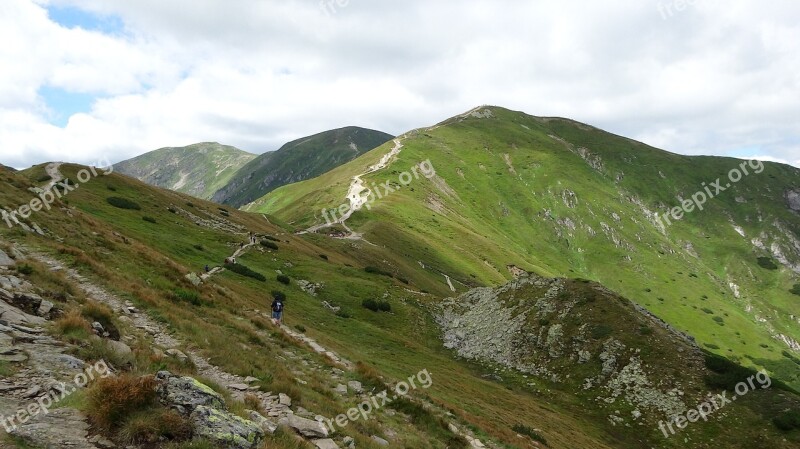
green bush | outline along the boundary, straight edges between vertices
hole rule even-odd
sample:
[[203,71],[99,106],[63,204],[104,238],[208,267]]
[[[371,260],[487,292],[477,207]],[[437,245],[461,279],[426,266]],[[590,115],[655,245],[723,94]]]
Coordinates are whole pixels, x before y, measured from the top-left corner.
[[371,266],[366,266],[364,269],[365,272],[372,274],[376,274],[385,276],[392,277],[392,274],[388,272],[377,267]]
[[142,219],[147,222],[155,224],[157,223],[156,219],[153,218],[148,216],[143,216]]
[[594,326],[591,331],[591,337],[596,340],[602,339],[610,335],[613,329],[609,326],[605,324],[599,324],[601,325]]
[[779,268],[778,267],[770,257],[759,257],[757,260],[759,266],[766,269],[771,270],[776,270]]
[[34,271],[33,267],[29,265],[25,264],[22,265],[17,267],[16,269],[18,273],[25,275],[31,275]]
[[291,281],[290,280],[289,276],[282,274],[278,275],[277,276],[277,281],[286,285],[289,285]]
[[700,309],[707,314],[712,314],[713,316],[714,312],[711,309],[705,308]]
[[277,250],[280,248],[277,245],[271,241],[265,239],[260,242],[262,246],[270,249]]
[[277,300],[282,301],[286,301],[286,296],[284,292],[277,290],[273,290],[271,293],[272,297]]
[[792,294],[800,296],[800,284],[795,284],[791,290],[790,291]]
[[265,235],[264,237],[263,235],[263,239],[277,242],[279,242],[281,241],[277,238],[269,235]]
[[241,264],[236,264],[226,263],[225,266],[226,269],[243,276],[252,278],[262,282],[266,282],[266,277],[262,274],[254,271],[246,266]]
[[52,180],[52,176],[46,174],[41,176],[35,181],[38,183],[47,182]]
[[800,429],[800,411],[793,410],[784,413],[772,419],[774,425],[779,429],[786,432],[791,431],[795,429]]
[[517,424],[512,427],[512,430],[517,433],[523,435],[530,437],[532,440],[544,444],[546,447],[548,444],[545,438],[541,435],[534,429],[528,426]]
[[352,317],[348,312],[343,309],[340,309],[340,310],[336,312],[336,316],[344,319],[348,319]]
[[306,332],[306,328],[304,326],[297,324],[299,325],[295,325],[295,329],[302,333],[304,333]]
[[723,326],[724,326],[724,320],[722,317],[716,316],[712,318],[718,325]]
[[362,307],[363,307],[374,312],[391,312],[391,306],[388,302],[384,301],[377,301],[373,299],[366,299],[362,301]]
[[[327,255],[323,254],[319,254],[319,257],[327,261],[328,259],[329,261],[329,257]],[[800,286],[800,284],[797,285]]]
[[110,197],[106,199],[108,203],[113,206],[121,209],[134,210],[141,210],[141,206],[135,202],[125,198],[117,197]]

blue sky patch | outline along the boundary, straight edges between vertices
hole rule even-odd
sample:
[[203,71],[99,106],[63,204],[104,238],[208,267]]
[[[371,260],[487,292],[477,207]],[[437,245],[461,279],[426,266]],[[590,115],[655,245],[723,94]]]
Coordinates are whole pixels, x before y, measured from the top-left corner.
[[49,116],[50,123],[56,126],[65,127],[69,119],[73,114],[90,111],[92,105],[96,99],[96,96],[91,94],[71,92],[63,89],[49,86],[41,86],[38,92],[40,96],[45,102],[51,113]]
[[47,9],[49,18],[53,21],[62,26],[68,28],[80,28],[91,31],[97,31],[106,34],[118,34],[122,32],[124,25],[120,17],[99,15],[78,8],[67,6],[48,6]]

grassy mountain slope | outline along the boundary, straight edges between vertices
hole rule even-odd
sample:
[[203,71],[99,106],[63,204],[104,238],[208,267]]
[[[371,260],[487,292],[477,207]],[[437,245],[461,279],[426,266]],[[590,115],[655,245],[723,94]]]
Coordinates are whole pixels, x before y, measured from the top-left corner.
[[[286,358],[281,348],[287,343],[256,311],[268,308],[267,292],[276,288],[288,293],[287,324],[301,327],[316,340],[351,360],[364,362],[388,379],[403,379],[425,368],[432,373],[434,385],[424,393],[428,400],[451,413],[448,418],[468,427],[484,441],[497,448],[542,448],[512,426],[521,425],[545,438],[551,448],[609,448],[706,447],[707,431],[725,447],[752,447],[755,443],[783,449],[797,443],[795,434],[780,434],[766,419],[780,411],[763,409],[767,403],[780,407],[792,404],[782,391],[764,390],[730,407],[719,423],[693,430],[688,444],[681,438],[664,439],[649,422],[631,427],[609,425],[607,409],[588,395],[575,395],[574,387],[545,379],[532,379],[502,367],[463,359],[441,345],[441,331],[433,316],[441,311],[441,275],[428,270],[416,270],[404,251],[397,254],[364,242],[333,239],[314,234],[295,236],[289,227],[274,218],[232,210],[178,193],[151,187],[132,179],[114,174],[83,183],[50,211],[34,214],[27,222],[44,228],[46,236],[37,236],[18,227],[0,229],[2,240],[16,242],[56,256],[158,319],[217,364],[234,373],[259,377],[265,391],[289,393],[297,405],[332,417],[353,406],[330,392],[338,381],[322,372],[302,372],[307,381],[296,381],[304,364]],[[684,373],[652,373],[658,383],[686,382],[687,405],[697,397],[704,369],[685,348],[691,347],[655,327],[651,339],[640,339],[638,326],[619,324],[641,322],[632,307],[612,304],[606,313],[593,314],[591,304],[581,304],[579,312],[591,322],[608,323],[617,339],[645,352],[651,344],[658,348],[645,358],[693,367]],[[401,414],[380,415],[378,421],[353,423],[343,431],[364,448],[380,448],[369,435],[394,433],[390,447],[443,448],[449,445],[441,430]],[[226,271],[196,288],[183,276],[208,264],[217,266],[250,232],[273,236],[279,249],[248,250],[238,261],[268,278],[263,282]],[[31,185],[45,173],[41,166],[20,174],[3,173],[0,206],[14,208],[31,200]],[[293,279],[323,284],[316,297],[304,292],[295,281],[287,287],[276,280],[278,270]],[[364,299],[379,299],[391,303],[392,313],[375,313],[360,306]],[[140,209],[120,209],[109,204],[108,197],[124,198],[139,205]],[[397,270],[395,279],[365,270],[364,266],[389,266]],[[566,290],[567,299],[589,297],[583,282]],[[603,293],[595,301],[600,310],[607,301],[625,302],[613,294]],[[278,439],[267,441],[270,448],[297,448],[297,444]],[[722,432],[732,422],[746,422],[743,432]],[[73,180],[79,167],[63,165],[62,172]],[[139,364],[135,369],[146,372],[162,369],[159,365]],[[521,291],[517,297],[538,299],[539,291]],[[185,302],[186,292],[197,294],[197,301]],[[323,301],[341,309],[338,315],[325,306]],[[433,294],[418,292],[427,285]]]
[[228,183],[235,173],[246,164],[257,157],[233,147],[214,143],[199,143],[184,147],[164,148],[115,164],[114,169],[119,172],[138,179],[149,184],[188,194],[198,198],[210,199],[215,192]]
[[240,207],[281,186],[315,177],[351,160],[391,139],[391,135],[378,131],[355,127],[346,127],[309,136],[287,143],[275,152],[266,153],[251,161],[237,172],[224,187],[215,192],[212,199],[220,203]]
[[[536,117],[490,106],[449,120],[431,128],[410,132],[402,139],[403,149],[388,168],[363,177],[367,186],[388,183],[401,188],[355,213],[346,224],[370,242],[402,257],[402,263],[387,259],[386,270],[403,272],[407,278],[424,271],[439,275],[437,285],[423,286],[432,291],[447,290],[446,273],[459,291],[478,285],[497,285],[511,278],[510,265],[548,276],[582,277],[598,281],[640,304],[679,329],[693,335],[703,347],[749,365],[764,367],[793,385],[800,386],[800,367],[791,360],[800,353],[799,297],[789,292],[800,277],[800,209],[789,200],[800,188],[800,169],[769,163],[760,174],[751,173],[703,206],[670,225],[660,224],[656,218],[720,177],[725,187],[729,171],[740,166],[741,161],[728,158],[679,156],[566,119]],[[250,209],[271,213],[301,229],[324,221],[320,210],[338,207],[343,201],[352,177],[378,161],[392,147],[385,145],[316,179],[278,189],[255,203]],[[398,174],[428,159],[437,171],[432,179],[421,178],[402,188]]]

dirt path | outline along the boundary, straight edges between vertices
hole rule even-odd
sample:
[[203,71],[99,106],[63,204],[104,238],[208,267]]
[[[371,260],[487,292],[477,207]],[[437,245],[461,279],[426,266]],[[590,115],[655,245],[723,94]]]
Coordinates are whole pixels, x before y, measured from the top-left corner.
[[61,162],[55,162],[48,164],[45,168],[46,174],[52,178],[44,188],[43,186],[43,190],[48,190],[52,188],[59,182],[64,179],[64,178],[60,171]]

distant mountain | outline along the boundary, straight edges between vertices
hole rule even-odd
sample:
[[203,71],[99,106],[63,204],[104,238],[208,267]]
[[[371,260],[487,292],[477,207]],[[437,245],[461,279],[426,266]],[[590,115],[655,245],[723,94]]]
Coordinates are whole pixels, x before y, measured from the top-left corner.
[[237,171],[257,156],[230,146],[213,143],[200,143],[183,147],[171,147],[159,149],[114,165],[115,171],[138,179],[149,184],[188,194],[199,198],[208,199],[219,189],[228,183]]
[[235,174],[225,186],[221,188],[210,198],[214,201],[237,207],[247,204],[284,185],[316,177],[352,160],[394,138],[383,132],[356,127],[346,127],[309,136],[287,143],[277,151],[263,154],[251,161]]

